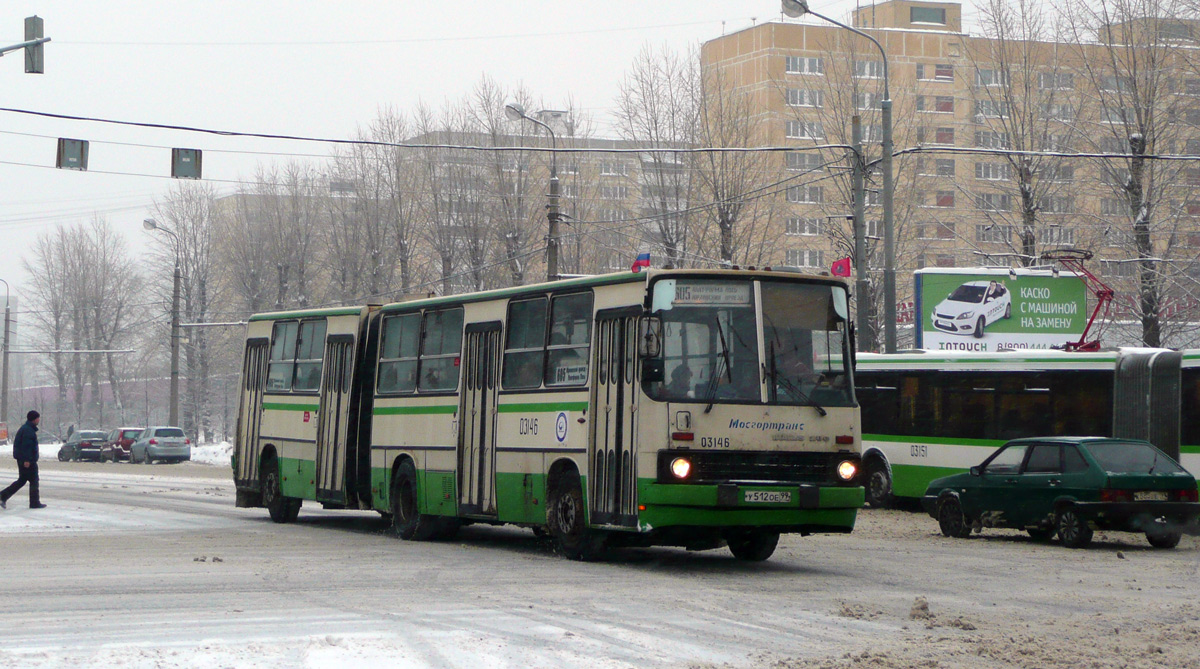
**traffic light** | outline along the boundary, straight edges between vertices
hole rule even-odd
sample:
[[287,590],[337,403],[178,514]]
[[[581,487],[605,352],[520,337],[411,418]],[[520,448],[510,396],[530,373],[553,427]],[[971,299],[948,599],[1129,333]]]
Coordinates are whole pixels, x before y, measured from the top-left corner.
[[[25,46],[25,73],[44,73],[44,43]],[[40,40],[44,37],[43,19],[37,16],[33,16],[25,18],[25,42]]]

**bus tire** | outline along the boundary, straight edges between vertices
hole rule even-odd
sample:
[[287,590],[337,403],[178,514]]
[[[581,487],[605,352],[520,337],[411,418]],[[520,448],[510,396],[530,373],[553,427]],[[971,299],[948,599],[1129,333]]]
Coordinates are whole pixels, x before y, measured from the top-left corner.
[[[279,523],[290,523],[295,521],[302,504],[302,499],[286,497],[281,493],[281,484],[278,461],[275,457],[268,457],[263,461],[261,472],[262,505],[267,508],[272,521]],[[148,456],[145,461],[149,462]]]
[[986,321],[984,316],[979,316],[976,322],[975,328],[973,332],[973,337],[978,339],[983,337]]
[[885,462],[880,457],[874,457],[869,460],[865,468],[865,486],[866,502],[870,504],[872,508],[888,508],[893,501],[892,480]]
[[760,530],[747,530],[730,535],[727,539],[729,549],[735,558],[744,561],[764,561],[771,557],[777,546],[780,536],[779,532]]
[[1063,545],[1070,548],[1084,548],[1089,545],[1093,537],[1093,531],[1086,520],[1071,506],[1067,506],[1060,509],[1056,517],[1056,525],[1059,538]]
[[392,483],[390,499],[393,531],[395,535],[404,540],[424,541],[434,537],[437,532],[438,519],[434,516],[419,513],[419,490],[415,467],[411,460],[404,460],[398,467]]
[[943,535],[949,538],[968,538],[972,530],[971,524],[962,509],[959,499],[954,496],[946,496],[939,500],[937,508],[939,527]]
[[584,561],[595,559],[603,553],[604,547],[603,537],[597,532],[588,528],[586,522],[585,507],[579,474],[572,470],[561,473],[552,485],[547,512],[547,528],[554,541],[556,550],[569,559]]

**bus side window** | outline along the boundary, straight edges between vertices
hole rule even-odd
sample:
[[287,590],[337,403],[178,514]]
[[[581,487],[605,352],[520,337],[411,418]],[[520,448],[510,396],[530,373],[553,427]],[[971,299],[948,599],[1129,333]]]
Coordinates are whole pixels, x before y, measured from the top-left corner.
[[417,361],[421,314],[415,313],[390,317],[384,320],[378,378],[378,391],[382,393],[400,392],[411,393],[417,388]]
[[543,375],[544,357],[547,323],[547,300],[543,298],[510,302],[507,323],[507,331],[502,378],[503,389],[536,388],[540,386]]
[[551,304],[550,339],[546,355],[545,386],[560,386],[581,385],[587,382],[592,306],[592,296],[590,292],[554,297]]
[[423,391],[450,391],[458,387],[463,328],[463,308],[457,308],[431,312],[426,312],[420,352],[418,390]]
[[291,387],[294,366],[296,342],[299,325],[297,321],[275,322],[273,328],[267,389],[275,391],[288,391]]
[[296,355],[295,376],[292,387],[295,391],[314,391],[319,389],[321,377],[326,329],[326,320],[302,321],[299,333],[298,350]]

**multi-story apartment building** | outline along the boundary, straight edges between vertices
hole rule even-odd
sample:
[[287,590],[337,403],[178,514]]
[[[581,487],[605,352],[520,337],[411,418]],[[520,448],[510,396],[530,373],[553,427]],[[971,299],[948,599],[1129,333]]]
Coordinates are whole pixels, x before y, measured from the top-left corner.
[[[1200,162],[1150,160],[1143,169],[1153,171],[1138,194],[1127,188],[1134,160],[1094,157],[1095,153],[1131,153],[1130,132],[1147,132],[1147,153],[1200,155],[1200,72],[1187,54],[1195,49],[1196,23],[1174,19],[1146,19],[1095,27],[1086,39],[1060,43],[1036,34],[979,36],[964,33],[959,3],[895,0],[858,8],[849,20],[879,40],[886,52],[894,121],[898,301],[911,299],[911,271],[926,266],[1041,264],[1041,253],[1062,248],[1084,248],[1095,254],[1091,267],[1116,287],[1119,305],[1131,316],[1138,315],[1140,284],[1156,280],[1164,301],[1197,303],[1190,295],[1200,295]],[[701,50],[702,67],[711,78],[749,97],[763,145],[797,147],[778,159],[779,178],[787,181],[785,214],[777,220],[778,262],[828,268],[831,261],[850,254],[848,153],[842,148],[815,150],[811,147],[850,144],[851,116],[861,115],[867,160],[878,159],[884,65],[874,45],[834,25],[771,21],[708,41]],[[880,176],[877,168],[867,180],[867,233],[872,279],[883,263],[879,205]],[[1138,218],[1148,209],[1150,225],[1139,229]]]

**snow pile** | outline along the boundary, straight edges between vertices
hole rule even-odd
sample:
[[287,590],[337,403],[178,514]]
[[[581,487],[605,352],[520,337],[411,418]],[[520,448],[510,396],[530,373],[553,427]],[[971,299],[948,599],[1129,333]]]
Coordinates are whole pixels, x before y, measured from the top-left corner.
[[231,466],[231,459],[233,451],[233,446],[230,442],[224,441],[223,442],[201,445],[193,445],[191,451],[191,461],[198,463],[218,466],[222,466],[227,468]]

